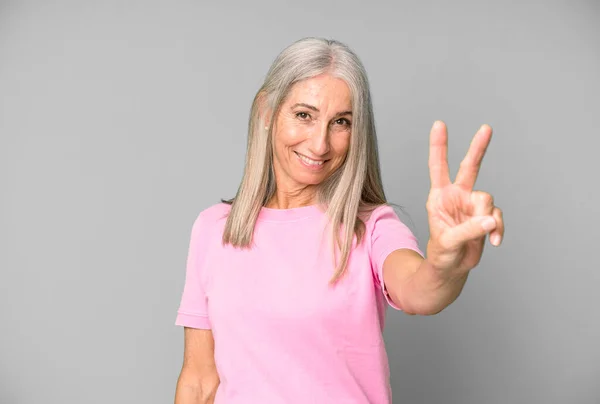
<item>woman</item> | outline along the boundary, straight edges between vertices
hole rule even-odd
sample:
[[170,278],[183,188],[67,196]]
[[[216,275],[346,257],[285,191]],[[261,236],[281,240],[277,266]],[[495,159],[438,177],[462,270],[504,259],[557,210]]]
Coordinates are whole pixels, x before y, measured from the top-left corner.
[[184,289],[175,324],[185,327],[184,363],[177,384],[175,404],[233,403],[391,403],[389,371],[382,333],[386,304],[410,314],[429,315],[440,312],[458,297],[470,271],[479,262],[487,234],[493,245],[499,245],[504,233],[502,214],[488,193],[472,191],[481,161],[491,137],[491,128],[484,124],[476,134],[454,183],[450,181],[447,162],[447,134],[443,122],[434,123],[430,136],[431,191],[426,205],[429,216],[430,236],[425,259],[413,235],[386,202],[381,180],[374,121],[367,76],[357,56],[340,42],[308,37],[291,45],[278,56],[256,96],[251,111],[245,171],[236,197],[202,210],[192,228]]

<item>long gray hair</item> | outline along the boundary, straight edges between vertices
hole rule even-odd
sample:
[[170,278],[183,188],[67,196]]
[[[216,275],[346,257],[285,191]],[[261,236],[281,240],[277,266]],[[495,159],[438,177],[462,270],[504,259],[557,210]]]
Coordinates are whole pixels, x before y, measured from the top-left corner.
[[[326,206],[334,242],[333,249],[334,263],[337,267],[331,281],[335,282],[341,278],[345,272],[354,237],[361,243],[365,230],[365,220],[375,207],[387,203],[382,184],[373,112],[368,79],[361,61],[351,49],[339,41],[311,37],[300,40],[285,48],[277,57],[268,71],[264,83],[255,96],[250,113],[245,168],[242,180],[234,199],[222,201],[232,205],[226,222],[222,241],[241,248],[250,248],[256,221],[261,209],[275,195],[276,185],[273,169],[272,125],[292,86],[299,81],[327,73],[345,81],[351,91],[352,101],[352,131],[348,153],[343,164],[317,187],[317,203]],[[271,112],[271,116],[264,116],[265,106]],[[337,248],[341,259],[337,263]]]

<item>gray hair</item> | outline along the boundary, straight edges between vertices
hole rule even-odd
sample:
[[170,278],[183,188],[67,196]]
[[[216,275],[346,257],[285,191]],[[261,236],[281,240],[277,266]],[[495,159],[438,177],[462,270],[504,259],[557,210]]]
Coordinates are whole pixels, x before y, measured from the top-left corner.
[[[317,202],[326,207],[334,242],[334,263],[337,267],[332,279],[335,283],[345,272],[354,236],[359,244],[363,238],[365,229],[364,221],[376,206],[387,204],[382,184],[373,111],[367,74],[357,55],[347,46],[339,41],[310,37],[297,41],[286,48],[278,55],[268,71],[264,83],[255,96],[252,106],[249,121],[245,169],[242,180],[235,197],[224,202],[232,204],[223,233],[223,243],[244,248],[250,247],[256,221],[261,209],[274,195],[276,187],[272,164],[272,125],[292,86],[297,82],[326,73],[345,81],[350,90],[352,99],[352,128],[349,149],[344,163],[317,187]],[[265,105],[271,113],[270,117],[264,117]],[[336,244],[341,253],[340,259],[337,263]]]

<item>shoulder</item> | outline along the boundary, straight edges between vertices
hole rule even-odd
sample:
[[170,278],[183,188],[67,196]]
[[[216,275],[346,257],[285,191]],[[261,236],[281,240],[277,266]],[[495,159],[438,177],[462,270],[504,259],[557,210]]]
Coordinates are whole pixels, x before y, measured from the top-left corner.
[[394,208],[394,207],[388,204],[382,204],[372,209],[365,223],[367,233],[375,238],[379,235],[390,233],[395,234],[412,235],[412,231],[408,225],[402,220]]
[[202,229],[203,231],[220,226],[223,227],[231,208],[231,205],[224,203],[218,203],[210,206],[200,211],[197,216],[194,222],[193,226],[196,231]]
[[419,250],[417,238],[413,232],[400,218],[392,206],[388,204],[378,206],[372,210],[371,214],[366,224],[367,232],[372,250],[379,266],[383,266],[383,260],[391,252],[398,249],[406,248],[415,250],[423,257],[423,253]]
[[228,214],[231,209],[231,205],[224,203],[216,203],[204,209],[199,213],[198,217],[204,220],[219,220],[223,218],[226,218]]
[[383,204],[373,207],[366,213],[366,217],[365,224],[367,228],[373,229],[379,221],[384,220],[389,220],[400,221],[398,216],[393,207],[388,204]]

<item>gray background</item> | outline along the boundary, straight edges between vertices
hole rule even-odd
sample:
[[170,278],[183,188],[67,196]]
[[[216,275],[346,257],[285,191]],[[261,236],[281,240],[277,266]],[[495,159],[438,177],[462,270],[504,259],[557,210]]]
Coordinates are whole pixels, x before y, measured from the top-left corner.
[[489,246],[458,301],[435,317],[410,317],[390,310],[385,334],[390,356],[395,403],[600,403],[600,351],[598,234],[599,226],[598,134],[600,81],[599,1],[525,2],[334,1],[213,3],[157,1],[0,2],[0,218],[0,403],[171,403],[182,358],[182,330],[173,324],[182,289],[189,231],[199,211],[234,193],[242,175],[247,119],[252,98],[276,53],[303,36],[334,37],[347,43],[362,57],[372,84],[385,185],[391,201],[405,206],[406,218],[425,248],[428,235],[425,205],[429,184],[427,162],[429,129],[435,118],[447,121],[451,170],[454,174],[478,126],[488,122],[495,132],[476,187],[492,193],[505,214],[507,237],[499,250]]

